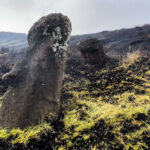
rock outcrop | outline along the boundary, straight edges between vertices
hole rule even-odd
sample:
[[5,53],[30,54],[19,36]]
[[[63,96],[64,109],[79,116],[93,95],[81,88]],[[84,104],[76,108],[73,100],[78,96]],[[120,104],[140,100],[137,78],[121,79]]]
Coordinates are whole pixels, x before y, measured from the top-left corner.
[[71,30],[71,24],[68,18],[60,14],[50,14],[50,15],[43,17],[32,26],[29,32],[28,37],[29,48],[27,50],[23,59],[13,67],[11,71],[3,76],[3,80],[7,80],[10,86],[4,96],[2,106],[0,112],[0,124],[2,127],[13,128],[22,128],[39,123],[39,121],[48,115],[53,116],[53,119],[57,119],[60,112],[60,108],[61,104],[60,99],[62,83],[65,64],[65,60],[68,48]]
[[105,58],[106,57],[104,52],[103,47],[100,41],[96,39],[90,39],[88,40],[87,40],[83,42],[82,41],[79,45],[79,49],[83,58],[84,58],[85,63],[91,64],[95,64],[93,65],[97,64],[101,66],[103,66]]

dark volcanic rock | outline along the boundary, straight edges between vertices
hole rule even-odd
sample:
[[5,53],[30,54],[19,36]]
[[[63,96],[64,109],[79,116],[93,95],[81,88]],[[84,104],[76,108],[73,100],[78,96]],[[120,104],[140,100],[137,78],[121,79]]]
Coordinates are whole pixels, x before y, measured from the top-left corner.
[[79,45],[79,49],[83,58],[84,58],[85,63],[94,64],[98,64],[102,66],[103,66],[105,58],[106,58],[105,54],[103,50],[103,47],[100,41],[96,39],[91,39],[87,40],[83,42],[82,41]]
[[8,81],[10,86],[4,96],[3,99],[2,107],[0,111],[0,124],[2,127],[13,128],[24,128],[31,125],[37,124],[44,117],[50,114],[56,119],[60,111],[60,99],[64,68],[65,64],[65,60],[67,52],[71,30],[71,24],[68,18],[60,14],[50,14],[50,15],[43,17],[37,22],[33,25],[29,32],[28,39],[29,47],[25,54],[24,58],[20,62],[15,65],[11,71],[3,76],[3,79]]

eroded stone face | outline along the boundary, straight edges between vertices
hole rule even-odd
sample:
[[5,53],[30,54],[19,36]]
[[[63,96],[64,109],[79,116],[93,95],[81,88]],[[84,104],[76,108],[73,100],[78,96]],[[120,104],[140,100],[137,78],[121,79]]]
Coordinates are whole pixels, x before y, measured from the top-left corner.
[[91,64],[94,65],[98,65],[102,66],[104,65],[106,56],[104,52],[103,47],[101,43],[98,39],[89,39],[85,41],[80,43],[78,46],[82,56],[84,59],[85,63]]
[[23,60],[15,65],[11,71],[3,76],[3,79],[9,82],[10,86],[4,96],[2,106],[0,112],[0,124],[2,127],[13,128],[24,128],[28,126],[36,124],[47,115],[51,114],[55,117],[52,119],[57,119],[58,113],[59,115],[61,105],[60,100],[61,89],[62,85],[63,75],[65,64],[65,60],[68,48],[69,41],[71,32],[71,24],[68,18],[60,14],[50,14],[50,15],[43,17],[32,26],[30,30],[28,35],[28,39],[29,47],[25,55]]

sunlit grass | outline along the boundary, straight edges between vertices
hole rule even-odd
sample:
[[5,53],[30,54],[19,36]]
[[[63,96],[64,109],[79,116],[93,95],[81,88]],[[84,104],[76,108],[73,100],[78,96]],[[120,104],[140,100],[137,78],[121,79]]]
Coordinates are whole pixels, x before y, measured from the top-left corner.
[[13,129],[9,131],[10,130],[5,129],[1,129],[0,132],[0,139],[4,139],[7,140],[10,136],[14,137],[11,141],[12,144],[22,143],[26,145],[30,139],[36,139],[38,140],[40,138],[41,134],[45,134],[48,132],[46,131],[51,131],[52,133],[52,126],[51,128],[50,124],[46,123],[42,123],[36,126],[30,127],[26,129],[23,130],[19,129]]

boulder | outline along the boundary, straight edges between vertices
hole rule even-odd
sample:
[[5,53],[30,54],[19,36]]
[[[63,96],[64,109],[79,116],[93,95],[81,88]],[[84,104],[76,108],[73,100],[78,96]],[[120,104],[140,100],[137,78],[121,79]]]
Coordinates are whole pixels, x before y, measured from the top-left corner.
[[95,66],[95,64],[103,66],[102,65],[104,64],[106,56],[104,52],[103,47],[101,43],[98,39],[89,39],[85,41],[80,43],[79,45],[79,49],[83,58],[85,62],[86,63],[90,64],[94,64]]
[[51,14],[43,17],[32,26],[29,32],[28,36],[28,40],[29,46],[25,54],[24,58],[13,67],[11,71],[3,76],[3,80],[7,80],[9,83],[9,87],[4,96],[2,106],[0,110],[0,126],[7,128],[19,128],[23,129],[29,126],[38,124],[45,117],[49,116],[53,116],[51,120],[56,120],[60,112],[61,104],[60,99],[65,62],[67,54],[68,47],[71,31],[71,24],[68,18],[60,14]]

